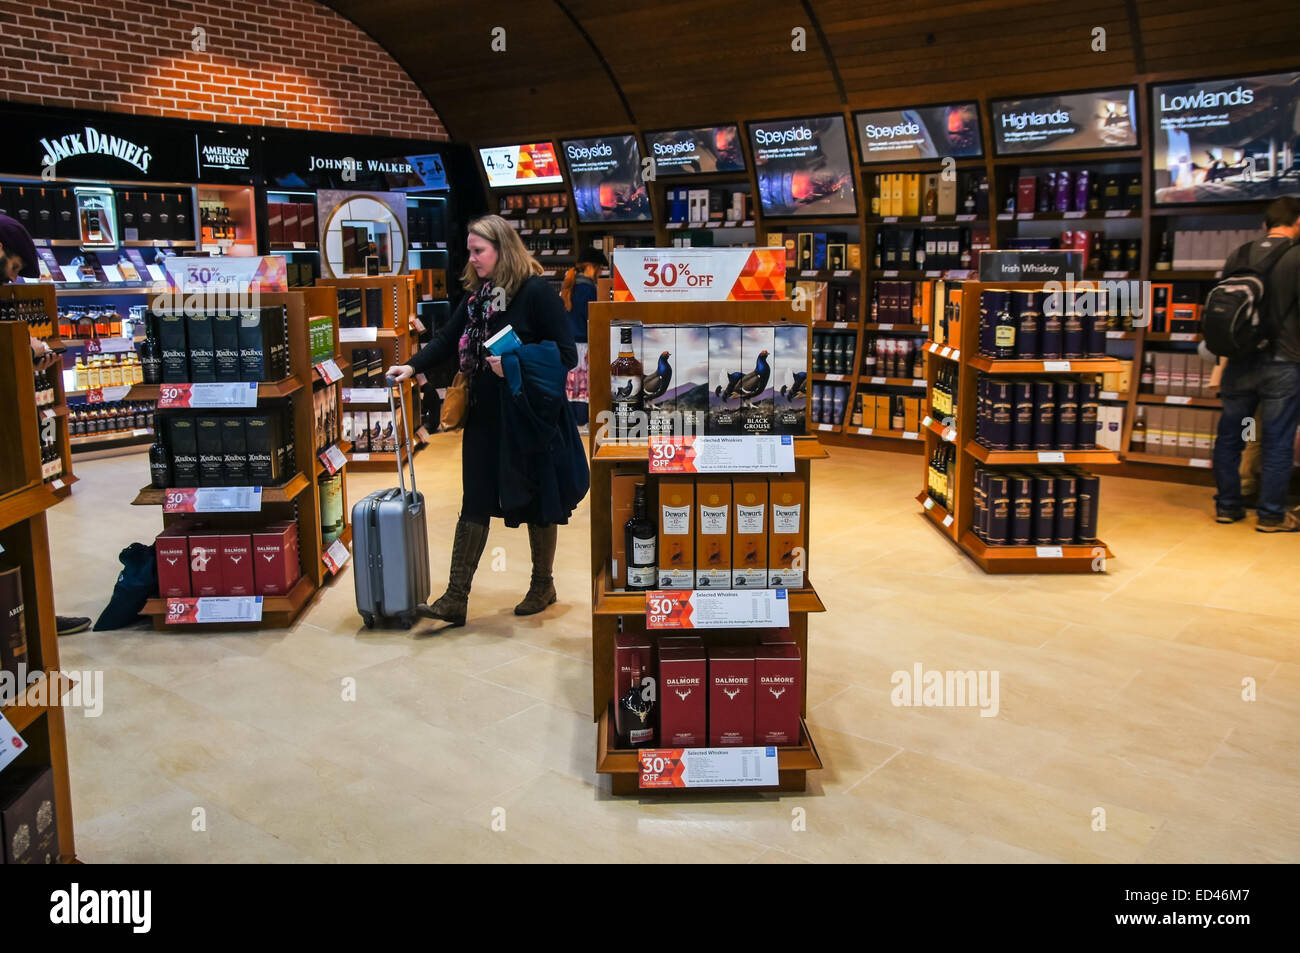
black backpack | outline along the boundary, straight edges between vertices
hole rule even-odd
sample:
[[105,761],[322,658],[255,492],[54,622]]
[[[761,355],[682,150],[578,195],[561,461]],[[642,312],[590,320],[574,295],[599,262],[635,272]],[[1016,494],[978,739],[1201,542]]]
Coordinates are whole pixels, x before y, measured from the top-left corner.
[[[1267,254],[1255,264],[1250,263],[1255,247],[1245,256],[1246,262],[1224,276],[1209,292],[1202,311],[1201,330],[1207,347],[1216,357],[1243,358],[1267,349],[1276,339],[1279,329],[1271,309],[1265,306],[1266,277],[1294,244],[1291,240],[1276,238],[1260,241],[1258,246],[1267,250]],[[1276,247],[1268,247],[1274,240],[1278,243]]]

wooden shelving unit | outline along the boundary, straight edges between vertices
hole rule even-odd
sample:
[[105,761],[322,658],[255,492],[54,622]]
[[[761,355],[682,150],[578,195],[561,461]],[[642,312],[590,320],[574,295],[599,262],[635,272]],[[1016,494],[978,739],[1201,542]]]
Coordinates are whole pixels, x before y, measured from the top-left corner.
[[[591,471],[591,533],[593,696],[592,716],[596,726],[596,773],[611,775],[611,792],[617,795],[639,794],[637,752],[617,748],[610,713],[614,698],[614,638],[621,625],[636,628],[644,625],[646,595],[612,589],[609,574],[612,532],[609,505],[613,472],[647,472],[649,454],[647,445],[597,445],[594,433],[587,438]],[[717,323],[721,320],[738,325],[809,324],[807,314],[794,311],[786,300],[766,302],[594,303],[589,308],[590,365],[597,369],[609,367],[611,324],[625,322],[662,325]],[[823,766],[805,722],[801,745],[778,749],[779,781],[777,788],[752,790],[804,791],[808,772]],[[807,685],[809,613],[826,611],[807,574],[807,587],[790,591],[790,639],[798,644]],[[828,456],[815,435],[795,437],[795,471],[810,488],[811,462]],[[708,644],[731,644],[753,642],[753,630],[698,630]],[[592,413],[610,407],[609,375],[593,372],[590,383]],[[806,689],[800,712],[807,717]]]
[[[287,627],[293,622],[330,575],[321,558],[325,549],[321,524],[321,494],[317,475],[323,471],[315,452],[313,389],[325,386],[310,360],[308,321],[311,317],[329,316],[333,322],[336,343],[338,331],[337,300],[333,289],[320,287],[261,293],[262,305],[286,307],[291,374],[282,381],[259,385],[259,400],[288,401],[291,408],[296,471],[279,486],[262,487],[262,511],[254,513],[206,514],[205,520],[233,529],[255,529],[277,519],[290,518],[297,522],[302,575],[288,595],[264,597],[262,621],[258,623],[216,626],[168,623],[166,600],[158,597],[147,602],[143,614],[150,616],[159,631],[197,631]],[[144,487],[133,501],[134,505],[163,505],[168,490]],[[166,526],[188,514],[163,514],[163,522]],[[343,509],[345,524],[349,514],[345,479]],[[341,391],[336,389],[335,414],[341,413]],[[170,411],[158,410],[159,417]]]
[[[1103,449],[1050,451],[993,451],[975,441],[978,378],[981,373],[1005,375],[1099,374],[1119,369],[1116,359],[1071,360],[1065,368],[1057,362],[993,360],[979,355],[979,300],[985,288],[1033,290],[1042,286],[1034,283],[986,283],[970,282],[963,284],[958,339],[942,346],[956,349],[960,364],[955,425],[951,428],[927,416],[922,426],[925,454],[921,472],[923,487],[928,487],[929,462],[938,447],[948,441],[957,447],[948,508],[931,498],[925,488],[916,498],[925,517],[987,573],[1073,573],[1094,571],[1113,555],[1103,542],[1056,546],[990,546],[979,539],[972,528],[974,520],[974,473],[976,465],[1022,467],[1082,465],[1092,467],[1118,463],[1119,453]],[[952,358],[941,358],[930,343],[925,347],[928,389],[925,406],[933,405],[933,389],[940,369]]]
[[[62,473],[46,482],[51,483],[56,479],[61,480],[61,486],[53,488],[63,496],[69,495],[71,486],[76,482],[72,466],[72,445],[70,441],[68,395],[65,389],[61,365],[57,363],[47,371],[54,384],[54,402],[36,410],[41,420],[42,430],[48,433],[47,427],[53,427],[53,443],[58,447]],[[0,287],[0,300],[37,301],[57,332],[58,327],[56,295],[53,286],[47,283],[37,284],[8,284]],[[56,335],[44,338],[45,343],[51,347],[63,346],[64,342]],[[29,358],[26,370],[28,377],[34,374]]]
[[[76,856],[65,723],[61,700],[73,683],[61,675],[48,527],[45,512],[60,499],[41,478],[38,419],[27,326],[9,322],[0,325],[0,407],[0,439],[10,451],[0,456],[0,565],[21,570],[28,672],[45,672],[46,685],[29,687],[23,698],[3,707],[4,716],[22,737],[25,749],[4,771],[11,778],[21,769],[52,769],[60,863],[77,863]],[[33,694],[43,687],[43,698]]]
[[[317,278],[316,287],[336,296],[339,289],[380,289],[383,313],[380,317],[376,342],[343,342],[335,335],[344,359],[338,363],[345,376],[339,387],[348,388],[353,387],[352,352],[357,349],[382,349],[386,367],[406,363],[420,347],[411,322],[417,317],[417,292],[414,278],[410,274],[384,277]],[[349,453],[349,465],[360,473],[393,469],[396,458],[393,453],[376,452],[357,461]],[[419,388],[413,379],[402,384],[406,394],[406,402],[413,432],[419,428],[422,417]],[[362,409],[387,407],[387,402],[380,404],[342,404],[344,413],[354,406]],[[337,297],[333,309],[337,323]],[[362,316],[369,324],[369,315]]]

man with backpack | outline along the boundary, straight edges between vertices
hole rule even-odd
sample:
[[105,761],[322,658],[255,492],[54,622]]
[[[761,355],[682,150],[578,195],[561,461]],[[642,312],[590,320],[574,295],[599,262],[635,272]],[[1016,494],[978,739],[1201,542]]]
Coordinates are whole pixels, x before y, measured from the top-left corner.
[[1202,324],[1206,347],[1214,354],[1228,358],[1220,391],[1223,407],[1214,450],[1216,520],[1220,523],[1234,523],[1245,518],[1239,467],[1244,447],[1245,419],[1260,415],[1253,428],[1262,442],[1262,462],[1257,501],[1257,532],[1300,532],[1300,516],[1285,509],[1293,462],[1293,445],[1300,415],[1300,243],[1300,197],[1288,196],[1271,201],[1265,212],[1267,237],[1236,249],[1224,264],[1221,280],[1206,299]]

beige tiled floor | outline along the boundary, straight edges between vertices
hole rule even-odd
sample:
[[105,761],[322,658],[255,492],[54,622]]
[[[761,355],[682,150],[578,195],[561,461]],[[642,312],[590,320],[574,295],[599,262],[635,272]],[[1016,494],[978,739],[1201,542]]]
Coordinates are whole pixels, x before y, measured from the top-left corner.
[[[1210,490],[1108,478],[1102,494],[1102,534],[1116,554],[1105,576],[986,578],[916,512],[919,458],[839,449],[815,471],[811,572],[830,611],[812,620],[808,719],[827,765],[803,795],[692,794],[684,798],[615,799],[595,773],[590,688],[587,508],[561,533],[557,569],[561,603],[541,617],[518,621],[511,612],[529,573],[526,533],[494,526],[473,594],[470,626],[444,634],[365,631],[355,612],[350,574],[325,591],[291,630],[208,636],[133,631],[82,634],[62,640],[64,668],[105,671],[104,715],[67,714],[78,855],[88,861],[608,861],[627,856],[766,863],[817,861],[970,862],[1300,861],[1300,624],[1300,538],[1256,535],[1248,524],[1219,528],[1208,519]],[[159,512],[123,504],[145,480],[144,457],[81,462],[75,495],[50,513],[59,612],[96,615],[112,588],[120,548],[157,532]],[[902,708],[890,704],[892,672],[925,669],[998,671],[1000,714],[982,719],[976,709]],[[420,458],[420,485],[430,502],[435,593],[442,591],[459,494],[459,446],[440,437]],[[351,498],[394,481],[369,473],[350,479]],[[1246,679],[1254,680],[1256,701],[1242,700]],[[348,678],[355,679],[356,701],[342,699]]]

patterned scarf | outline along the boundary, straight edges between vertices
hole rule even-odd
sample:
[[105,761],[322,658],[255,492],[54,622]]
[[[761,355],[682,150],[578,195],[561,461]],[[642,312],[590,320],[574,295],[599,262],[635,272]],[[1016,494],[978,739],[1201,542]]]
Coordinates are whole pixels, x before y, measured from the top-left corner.
[[486,338],[486,329],[493,312],[494,286],[490,280],[485,280],[478,290],[472,294],[467,304],[468,317],[464,331],[459,342],[459,369],[471,380],[475,374],[486,367],[483,344]]

